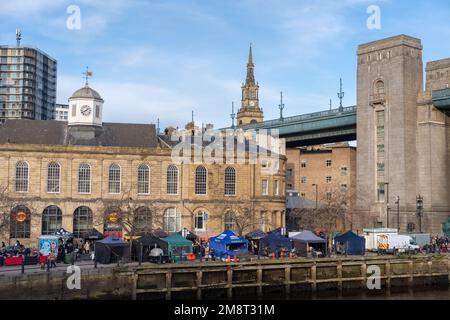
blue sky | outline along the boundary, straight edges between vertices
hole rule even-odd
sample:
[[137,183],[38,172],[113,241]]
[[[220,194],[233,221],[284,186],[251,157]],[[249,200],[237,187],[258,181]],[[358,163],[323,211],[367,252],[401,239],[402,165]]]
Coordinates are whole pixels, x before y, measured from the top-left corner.
[[[355,105],[356,50],[359,44],[402,33],[421,38],[424,46],[424,62],[450,57],[450,1],[362,0],[149,0],[0,0],[0,44],[15,44],[15,27],[23,28],[23,44],[40,48],[58,60],[58,102],[65,103],[72,92],[83,85],[82,73],[87,64],[95,74],[90,84],[105,98],[104,121],[147,123],[155,123],[157,118],[161,118],[161,128],[170,125],[181,126],[190,120],[191,110],[195,110],[196,122],[213,123],[218,127],[230,124],[231,101],[240,106],[241,84],[244,79],[249,43],[253,43],[256,80],[260,83],[260,97],[266,120],[278,117],[279,92],[283,89],[287,116],[323,110],[327,108],[331,97],[335,108],[338,103],[337,94],[340,76],[344,80],[345,105]],[[376,4],[381,8],[381,30],[369,30],[366,26],[368,6]],[[66,26],[68,5],[78,5],[81,10],[81,30],[69,30]]]

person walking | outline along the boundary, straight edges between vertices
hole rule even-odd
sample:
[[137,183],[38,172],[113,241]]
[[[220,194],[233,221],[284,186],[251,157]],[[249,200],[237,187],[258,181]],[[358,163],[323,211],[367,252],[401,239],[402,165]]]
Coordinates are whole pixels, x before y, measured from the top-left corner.
[[84,250],[86,254],[89,254],[90,250],[90,242],[88,241],[86,241],[84,245]]
[[50,262],[50,268],[56,268],[56,257],[54,252],[52,251],[49,256],[48,258]]

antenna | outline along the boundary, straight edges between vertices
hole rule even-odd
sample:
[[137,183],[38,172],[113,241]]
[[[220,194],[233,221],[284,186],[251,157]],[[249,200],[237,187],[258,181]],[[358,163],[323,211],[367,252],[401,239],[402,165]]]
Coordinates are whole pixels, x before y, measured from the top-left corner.
[[191,122],[194,123],[194,112],[192,109],[191,116]]
[[16,35],[17,47],[20,47],[20,43],[22,39],[22,33],[20,28],[17,28],[16,31]]
[[330,112],[332,109],[332,99],[331,98],[329,102]]
[[339,112],[342,112],[343,110],[343,106],[342,101],[345,95],[345,93],[343,91],[343,87],[342,78],[340,78],[340,91],[337,95],[340,100]]
[[285,105],[283,103],[283,93],[281,90],[280,95],[280,103],[279,107],[280,113],[280,120],[282,121],[284,120],[283,115],[283,111],[285,107]]
[[230,116],[231,116],[232,122],[232,129],[235,129],[235,120],[234,122],[236,115],[234,111],[234,100],[232,103],[232,112]]
[[85,78],[85,84],[86,86],[90,85],[88,84],[89,78],[92,78],[93,76],[93,72],[91,71],[89,71],[89,67],[87,65],[86,70],[83,74]]
[[160,132],[160,120],[161,119],[157,118],[157,134],[161,133]]

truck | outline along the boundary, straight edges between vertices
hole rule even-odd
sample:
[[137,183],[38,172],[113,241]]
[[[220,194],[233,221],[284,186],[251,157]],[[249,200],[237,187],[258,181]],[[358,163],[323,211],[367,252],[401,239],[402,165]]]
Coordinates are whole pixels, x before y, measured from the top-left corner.
[[397,235],[399,230],[395,229],[382,228],[378,228],[376,229],[365,229],[363,230],[364,234],[364,237],[366,241],[366,251],[378,252],[378,237],[384,235],[391,235],[389,234]]
[[420,248],[416,243],[411,236],[407,235],[390,234],[378,235],[377,244],[377,253],[391,253],[395,254],[402,253],[415,253],[415,254],[419,252]]

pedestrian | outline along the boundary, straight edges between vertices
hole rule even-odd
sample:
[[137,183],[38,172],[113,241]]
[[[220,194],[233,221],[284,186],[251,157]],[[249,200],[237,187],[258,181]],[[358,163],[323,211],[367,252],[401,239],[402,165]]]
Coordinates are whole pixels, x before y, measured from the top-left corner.
[[86,254],[89,254],[90,250],[90,245],[89,241],[86,241],[84,246],[84,250]]
[[6,246],[5,242],[2,241],[2,248],[5,248]]
[[56,257],[54,252],[52,252],[54,251],[50,252],[50,254],[48,258],[50,262],[50,268],[56,268]]
[[214,248],[211,248],[210,252],[211,260],[214,261],[215,261],[215,252]]

